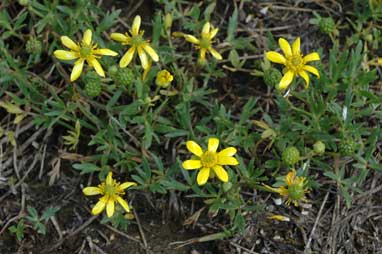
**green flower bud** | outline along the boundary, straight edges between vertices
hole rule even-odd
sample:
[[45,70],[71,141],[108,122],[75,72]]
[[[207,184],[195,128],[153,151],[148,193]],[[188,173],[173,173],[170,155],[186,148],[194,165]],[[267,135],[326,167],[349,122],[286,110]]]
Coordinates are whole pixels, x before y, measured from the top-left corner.
[[334,21],[331,17],[326,17],[328,18],[322,18],[319,23],[319,28],[322,33],[328,34],[333,33],[336,29],[336,25]]
[[23,6],[28,6],[29,2],[29,0],[18,0],[18,3]]
[[232,183],[230,182],[227,182],[223,183],[223,188],[224,192],[228,192],[232,187]]
[[293,184],[289,186],[288,189],[289,198],[294,201],[298,201],[302,199],[303,198],[305,193],[303,184]]
[[115,65],[113,65],[109,67],[108,70],[108,74],[113,77],[118,71],[118,67]]
[[369,42],[372,42],[373,40],[373,35],[372,34],[368,34],[364,36],[364,39]]
[[117,72],[113,75],[113,79],[116,85],[119,86],[130,86],[130,85],[134,80],[135,79],[133,71],[129,68],[118,68]]
[[26,44],[26,49],[27,53],[32,54],[40,54],[42,50],[42,43],[35,37],[30,37]]
[[102,91],[101,82],[101,78],[93,71],[91,71],[87,73],[84,78],[85,88],[85,93],[90,97],[95,97],[100,95]]
[[299,150],[295,147],[293,146],[289,146],[291,147],[287,147],[282,153],[282,161],[287,165],[291,166],[297,163],[300,159],[300,154]]
[[276,87],[279,83],[282,77],[282,75],[280,71],[274,68],[270,68],[264,71],[264,81],[266,85],[272,87]]
[[346,156],[350,156],[354,154],[355,153],[357,144],[355,142],[352,138],[346,138],[342,139],[339,145],[339,150],[341,155]]
[[316,154],[320,154],[319,155],[324,153],[325,151],[325,145],[322,141],[318,141],[314,143],[313,148],[313,149]]
[[164,22],[165,28],[166,30],[170,30],[172,25],[173,18],[171,13],[167,13],[164,18]]

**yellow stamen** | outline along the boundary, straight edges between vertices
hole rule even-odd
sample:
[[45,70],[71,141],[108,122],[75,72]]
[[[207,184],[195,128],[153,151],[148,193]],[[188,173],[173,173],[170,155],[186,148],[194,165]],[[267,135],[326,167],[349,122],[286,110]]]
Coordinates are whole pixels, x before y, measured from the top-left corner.
[[218,161],[218,157],[216,153],[217,152],[213,152],[207,151],[202,155],[201,160],[201,162],[203,167],[210,168],[216,165]]

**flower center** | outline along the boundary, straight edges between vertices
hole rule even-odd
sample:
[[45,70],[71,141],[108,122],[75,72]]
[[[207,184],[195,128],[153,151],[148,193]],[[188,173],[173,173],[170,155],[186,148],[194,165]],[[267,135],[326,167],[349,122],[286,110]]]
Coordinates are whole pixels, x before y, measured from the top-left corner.
[[92,48],[89,46],[87,46],[83,45],[80,50],[80,54],[82,58],[86,58],[90,56],[92,52]]
[[203,38],[203,36],[200,40],[199,44],[201,48],[209,49],[207,48],[209,48],[211,43],[209,39],[207,38]]
[[298,55],[294,55],[290,56],[287,60],[287,68],[297,73],[303,69],[304,65],[303,59],[301,55],[299,53]]
[[144,40],[141,35],[135,35],[137,36],[132,36],[131,39],[131,45],[136,46],[138,46],[142,44],[143,42],[144,44]]
[[210,168],[214,166],[218,163],[218,157],[216,153],[217,152],[213,152],[207,151],[201,156],[201,162],[202,166],[206,168]]
[[289,198],[292,200],[301,200],[304,196],[304,189],[302,185],[303,184],[293,184],[289,186],[288,189]]
[[105,193],[106,194],[110,196],[111,196],[115,195],[117,191],[114,185],[112,185],[106,184],[104,191]]

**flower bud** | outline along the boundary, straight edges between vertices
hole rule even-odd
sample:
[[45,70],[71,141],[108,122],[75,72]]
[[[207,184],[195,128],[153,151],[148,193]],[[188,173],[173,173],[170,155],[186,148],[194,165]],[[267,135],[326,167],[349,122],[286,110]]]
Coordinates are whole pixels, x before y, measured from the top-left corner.
[[172,25],[173,18],[171,13],[167,13],[164,18],[164,23],[166,31],[171,29]]
[[28,6],[29,2],[29,0],[18,0],[18,3],[23,6]]
[[325,151],[325,145],[322,141],[318,141],[314,143],[313,148],[314,152],[317,154],[323,154]]
[[30,37],[26,44],[26,49],[27,53],[32,54],[37,54],[37,55],[41,53],[42,49],[42,43],[35,37]]
[[170,72],[167,71],[167,70],[163,70],[159,72],[158,73],[156,77],[156,81],[155,81],[157,86],[163,88],[167,88],[169,86],[173,79],[173,77]]
[[291,147],[287,147],[282,153],[282,161],[287,165],[291,166],[297,163],[300,159],[300,154],[299,150],[295,147],[293,146],[289,146]]

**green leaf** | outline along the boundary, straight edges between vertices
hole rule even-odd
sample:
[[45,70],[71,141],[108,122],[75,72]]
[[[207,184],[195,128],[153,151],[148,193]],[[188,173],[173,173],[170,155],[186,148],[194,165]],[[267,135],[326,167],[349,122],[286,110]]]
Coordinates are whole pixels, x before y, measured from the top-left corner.
[[73,164],[72,167],[77,170],[81,171],[80,174],[90,173],[92,172],[101,171],[103,170],[94,164],[92,163],[82,163],[80,164]]
[[229,42],[232,42],[235,36],[237,30],[238,22],[238,10],[236,7],[235,9],[232,14],[232,15],[229,19],[229,21],[227,31],[227,36],[226,40]]
[[100,34],[111,27],[115,24],[121,12],[121,10],[114,10],[116,11],[108,12],[107,12],[105,16],[101,22],[97,27],[96,32],[98,34]]
[[45,209],[42,214],[41,219],[41,220],[45,220],[43,221],[47,222],[49,218],[54,216],[60,209],[59,207],[49,207]]
[[28,206],[27,205],[27,210],[30,216],[26,217],[28,218],[32,221],[38,221],[39,219],[38,213],[36,209],[34,207]]

